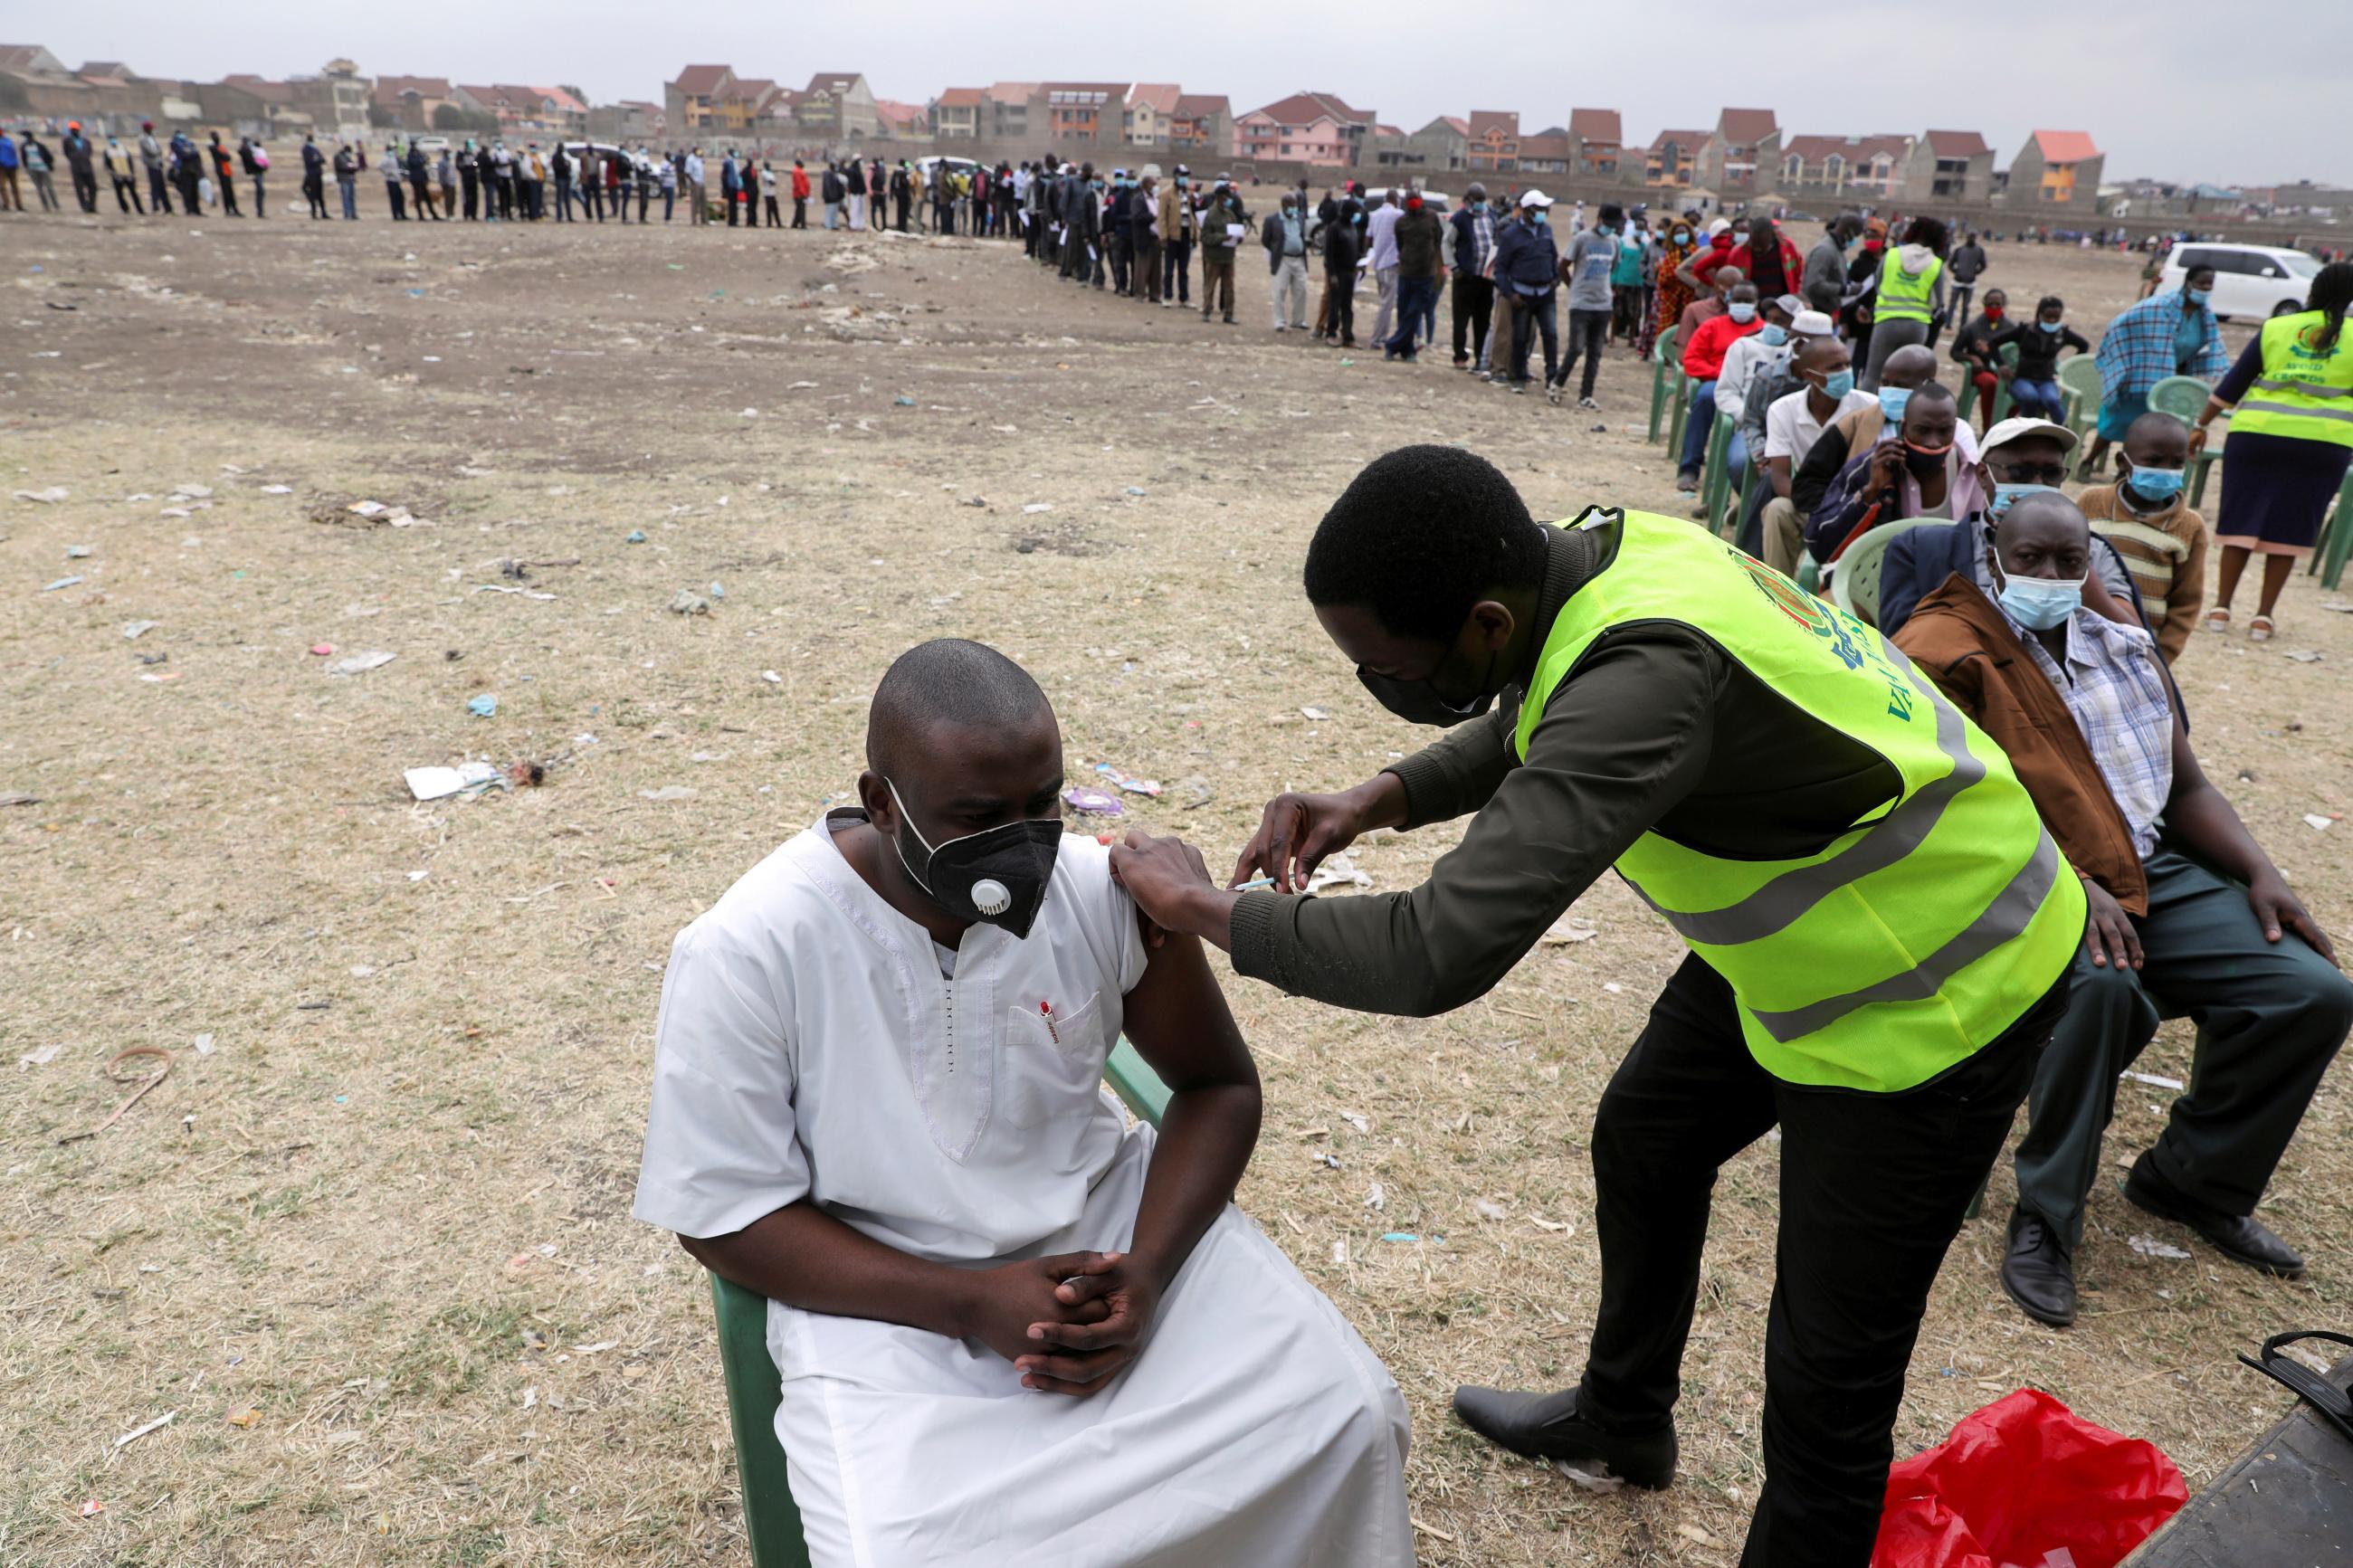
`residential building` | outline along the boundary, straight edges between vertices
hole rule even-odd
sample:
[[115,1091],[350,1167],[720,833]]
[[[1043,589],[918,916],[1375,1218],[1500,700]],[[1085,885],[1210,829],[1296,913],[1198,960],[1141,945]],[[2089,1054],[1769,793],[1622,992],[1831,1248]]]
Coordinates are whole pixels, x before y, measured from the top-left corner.
[[1622,159],[1622,122],[1620,110],[1598,109],[1573,109],[1568,129],[1573,173],[1581,178],[1615,181],[1620,177]]
[[1876,204],[1894,200],[1900,194],[1913,153],[1914,141],[1910,136],[1885,134],[1859,137],[1798,135],[1788,138],[1767,187],[1786,195],[1819,195],[1840,202],[1854,201]]
[[2017,154],[2008,171],[2005,203],[2013,209],[2089,214],[2096,211],[2097,193],[2105,159],[2089,134],[2082,132],[2037,130]]
[[1994,186],[1993,151],[1980,133],[1973,131],[1929,130],[1915,147],[1900,195],[1908,206],[1941,202],[1973,205],[1989,201]]
[[876,99],[876,110],[881,127],[879,135],[898,141],[928,142],[932,135],[928,110],[925,107],[886,99]]
[[1572,139],[1567,128],[1556,126],[1535,134],[1522,137],[1519,143],[1518,172],[1527,174],[1565,175],[1571,172]]
[[828,142],[871,138],[884,134],[877,100],[861,72],[820,72],[795,97],[792,120],[799,133]]
[[1703,163],[1713,142],[1709,132],[1689,130],[1662,130],[1653,140],[1645,155],[1645,184],[1675,188],[1690,188],[1699,182]]
[[1470,115],[1466,151],[1467,165],[1472,171],[1482,173],[1516,170],[1518,166],[1520,135],[1517,114],[1511,111],[1472,110]]
[[588,117],[588,135],[593,139],[620,144],[661,145],[665,141],[669,120],[662,105],[645,100],[623,100],[614,104],[591,107]]
[[691,138],[718,126],[721,100],[726,97],[735,79],[731,67],[723,64],[686,66],[676,79],[666,84],[666,120],[681,135]]
[[1415,138],[1408,135],[1399,127],[1377,123],[1373,143],[1375,167],[1419,173],[1428,171],[1427,153]]
[[1408,137],[1409,146],[1416,153],[1420,166],[1435,170],[1461,171],[1468,167],[1470,128],[1469,120],[1457,116],[1439,116]]
[[0,71],[14,76],[28,78],[63,78],[70,75],[63,60],[42,46],[0,45]]
[[1118,142],[1124,122],[1128,83],[1046,82],[1040,84],[1037,95],[1043,111],[1031,114],[1031,133],[1056,144]]
[[452,101],[462,110],[496,116],[500,135],[506,138],[576,137],[586,132],[587,111],[585,102],[568,88],[512,84],[454,85]]
[[1181,94],[1177,100],[1171,121],[1169,139],[1171,148],[1204,155],[1213,153],[1222,159],[1232,143],[1232,116],[1227,95]]
[[1767,186],[1780,164],[1780,134],[1776,115],[1770,109],[1722,109],[1700,170],[1700,182],[1723,198],[1736,197]]
[[1173,83],[1135,83],[1129,88],[1122,124],[1122,140],[1130,146],[1152,148],[1169,146],[1177,105],[1182,97],[1179,86]]
[[986,90],[976,88],[949,88],[931,101],[929,116],[931,133],[938,141],[976,141],[984,133]]
[[1371,111],[1354,109],[1333,93],[1305,90],[1244,114],[1234,121],[1233,156],[1351,167],[1359,162],[1359,149],[1368,152],[1377,118]]
[[[759,135],[764,111],[774,119],[774,110],[784,91],[773,79],[734,78],[727,91],[716,101],[712,130],[732,136],[750,137]],[[784,118],[788,123],[791,118],[788,110]]]
[[405,130],[428,131],[436,128],[435,111],[450,102],[453,89],[448,79],[417,76],[385,75],[375,78],[368,100],[376,115]]
[[[1030,134],[1032,100],[1039,98],[1042,84],[1035,82],[999,82],[985,90],[981,133],[1000,140],[1025,141]],[[1034,119],[1041,130],[1047,121],[1042,106]]]

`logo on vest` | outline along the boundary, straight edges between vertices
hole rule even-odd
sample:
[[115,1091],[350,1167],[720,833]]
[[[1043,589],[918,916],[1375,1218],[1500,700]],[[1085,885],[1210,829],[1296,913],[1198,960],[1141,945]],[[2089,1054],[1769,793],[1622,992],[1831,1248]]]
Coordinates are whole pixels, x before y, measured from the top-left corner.
[[1888,661],[1876,633],[1858,619],[1802,589],[1780,573],[1728,544],[1724,550],[1774,607],[1791,620],[1828,644],[1831,652],[1849,671],[1861,671],[1867,662],[1886,686],[1888,715],[1909,722],[1915,716],[1917,698],[1908,680]]

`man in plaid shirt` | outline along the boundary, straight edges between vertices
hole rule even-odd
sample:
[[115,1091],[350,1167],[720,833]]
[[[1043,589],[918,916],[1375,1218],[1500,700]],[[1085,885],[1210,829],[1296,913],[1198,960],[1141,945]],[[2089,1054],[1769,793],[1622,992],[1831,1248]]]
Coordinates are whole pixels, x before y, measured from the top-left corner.
[[2000,1280],[2027,1314],[2058,1327],[2076,1316],[2073,1263],[2119,1081],[2168,1016],[2193,1017],[2199,1026],[2189,1089],[2122,1186],[2137,1207],[2186,1226],[2227,1257],[2272,1276],[2298,1277],[2305,1260],[2251,1215],[2353,1019],[2353,987],[2336,968],[2332,946],[2197,762],[2172,704],[2153,639],[2091,572],[2091,530],[2073,500],[2054,490],[2029,492],[2008,508],[1988,544],[1991,595],[1957,573],[1919,604],[1894,640],[2006,752],[2091,899],[2089,923],[2068,1009],[2043,1054],[2030,1097],[2030,1125],[2017,1154],[2018,1200]]

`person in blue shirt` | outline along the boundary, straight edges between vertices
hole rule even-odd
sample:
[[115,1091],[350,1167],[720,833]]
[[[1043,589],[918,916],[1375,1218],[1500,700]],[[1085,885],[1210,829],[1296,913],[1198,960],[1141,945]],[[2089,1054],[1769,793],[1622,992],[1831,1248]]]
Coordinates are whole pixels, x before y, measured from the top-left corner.
[[1515,308],[1508,380],[1514,394],[1525,394],[1528,383],[1528,363],[1535,332],[1542,332],[1545,380],[1548,386],[1556,381],[1558,352],[1556,304],[1558,282],[1558,251],[1547,224],[1552,199],[1537,189],[1530,189],[1520,197],[1517,221],[1504,225],[1498,234],[1493,271],[1498,292],[1511,297]]
[[0,210],[22,212],[23,208],[19,185],[18,171],[22,163],[21,155],[14,140],[5,130],[0,130]]

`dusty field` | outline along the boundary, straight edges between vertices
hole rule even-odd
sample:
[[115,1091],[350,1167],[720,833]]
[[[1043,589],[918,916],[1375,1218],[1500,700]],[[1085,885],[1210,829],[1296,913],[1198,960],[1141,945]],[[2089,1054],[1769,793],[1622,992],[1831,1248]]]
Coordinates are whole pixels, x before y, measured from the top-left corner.
[[[988,637],[1035,669],[1059,705],[1073,770],[1105,759],[1173,785],[1133,816],[1230,857],[1271,791],[1356,781],[1413,741],[1365,699],[1305,613],[1297,563],[1324,503],[1366,458],[1406,440],[1460,439],[1504,465],[1542,515],[1603,501],[1672,506],[1672,468],[1640,438],[1649,372],[1613,352],[1599,419],[1265,331],[1266,274],[1245,255],[1240,327],[1055,286],[1006,247],[664,230],[310,223],[5,224],[5,489],[66,489],[59,502],[0,501],[0,1562],[32,1563],[663,1563],[744,1557],[704,1280],[671,1240],[628,1219],[660,969],[670,936],[744,868],[848,791],[859,766],[864,695],[893,653],[935,634]],[[1777,1155],[1763,1142],[1725,1170],[1686,1382],[1682,1480],[1655,1498],[1598,1500],[1470,1439],[1446,1415],[1455,1383],[1572,1378],[1598,1289],[1585,1144],[1595,1097],[1677,953],[1663,928],[1613,884],[1579,906],[1594,941],[1539,951],[1491,999],[1430,1024],[1358,1017],[1230,984],[1268,1080],[1268,1124],[1242,1200],[1386,1358],[1415,1406],[1414,1507],[1429,1563],[1730,1563],[1754,1496]],[[1995,1286],[2008,1167],[1941,1279],[1896,1440],[1906,1454],[2014,1386],[2046,1387],[2094,1419],[2156,1440],[2202,1482],[2283,1405],[2230,1355],[2277,1328],[2342,1323],[2353,1289],[2347,1082],[2338,1068],[2290,1153],[2265,1212],[2316,1263],[2302,1285],[2131,1251],[2129,1236],[2188,1238],[2097,1192],[2084,1262],[2086,1320],[2064,1334],[2029,1324]],[[2343,679],[2353,626],[2298,576],[2271,651],[2200,637],[2179,668],[2209,767],[2330,927],[2353,929],[2346,825],[2316,832],[2303,817],[2353,807]],[[2065,293],[2088,331],[2137,291],[2134,263],[2002,245],[1990,281]],[[416,805],[401,770],[473,758],[548,763],[544,787]],[[1411,884],[1451,837],[1434,832],[1375,843],[1357,858],[1384,889]],[[2109,1152],[2137,1152],[2163,1094],[2128,1084]],[[173,1052],[169,1079],[90,1138],[155,1060],[108,1061],[132,1045]],[[2174,1025],[2142,1066],[2183,1074],[2189,1037]],[[407,510],[402,527],[344,510],[361,500]],[[328,667],[372,650],[398,657],[348,678]]]

